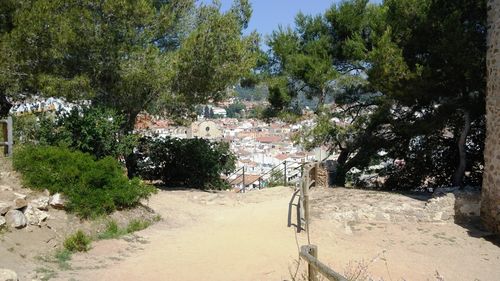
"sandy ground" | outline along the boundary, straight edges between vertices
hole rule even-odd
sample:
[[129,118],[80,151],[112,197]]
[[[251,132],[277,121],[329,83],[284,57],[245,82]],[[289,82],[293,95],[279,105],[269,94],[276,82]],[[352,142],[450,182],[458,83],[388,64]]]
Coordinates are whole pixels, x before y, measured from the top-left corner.
[[[243,194],[236,194],[228,192],[215,194],[197,191],[161,191],[150,200],[149,206],[162,215],[163,220],[155,225],[132,236],[123,239],[94,242],[92,250],[87,253],[74,255],[71,263],[72,269],[60,272],[53,280],[205,280],[209,281],[238,280],[291,280],[297,267],[297,245],[307,244],[305,232],[296,235],[296,229],[287,227],[288,204],[293,190],[287,188],[274,188]],[[312,243],[318,245],[320,259],[339,272],[350,275],[358,273],[362,276],[368,274],[377,280],[500,280],[500,248],[484,239],[471,236],[467,229],[452,223],[383,223],[365,222],[344,224],[316,216],[312,222],[310,237]],[[299,277],[305,267],[302,261],[299,266]]]

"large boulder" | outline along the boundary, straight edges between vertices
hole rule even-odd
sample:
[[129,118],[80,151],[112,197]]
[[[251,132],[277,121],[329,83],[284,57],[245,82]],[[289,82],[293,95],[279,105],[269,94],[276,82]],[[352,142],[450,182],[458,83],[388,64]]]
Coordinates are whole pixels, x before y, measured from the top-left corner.
[[31,205],[28,205],[24,212],[25,218],[26,216],[27,222],[31,225],[39,225],[48,218],[48,216],[47,212],[42,211],[36,208]]
[[26,207],[28,203],[27,202],[25,199],[21,198],[15,198],[13,202],[12,209],[14,209],[18,210]]
[[56,193],[51,197],[49,202],[50,206],[51,206],[56,209],[64,209],[65,205],[66,205],[66,201],[65,197],[61,194],[60,193]]
[[8,226],[12,227],[13,228],[22,228],[26,226],[27,222],[27,220],[25,216],[21,211],[17,210],[10,210],[6,213],[5,218]]
[[5,203],[4,202],[0,202],[0,215],[5,215],[11,208],[11,204]]
[[48,209],[50,198],[49,196],[44,196],[40,197],[31,201],[31,205],[36,208],[40,210],[48,210]]
[[0,267],[0,281],[18,281],[18,276],[17,276],[16,272],[13,271],[8,269],[1,269]]

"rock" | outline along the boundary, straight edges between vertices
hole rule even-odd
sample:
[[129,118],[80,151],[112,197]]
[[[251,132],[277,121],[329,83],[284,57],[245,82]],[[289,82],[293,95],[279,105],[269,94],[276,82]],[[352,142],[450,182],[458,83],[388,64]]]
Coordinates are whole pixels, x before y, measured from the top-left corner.
[[6,221],[4,217],[2,216],[0,216],[0,229],[6,225]]
[[17,210],[11,210],[6,213],[5,218],[8,226],[15,228],[22,228],[26,226],[27,222],[27,220],[25,216],[21,211]]
[[12,188],[8,186],[2,185],[0,185],[0,191],[12,191]]
[[42,193],[43,195],[49,197],[50,195],[50,194],[49,190],[45,189],[44,190]]
[[45,196],[42,197],[38,198],[31,201],[31,205],[36,208],[42,210],[48,210],[48,209],[50,198],[51,197]]
[[0,267],[0,281],[18,281],[18,276],[17,276],[16,272],[13,271],[8,269],[1,269]]
[[28,205],[24,212],[25,218],[26,216],[27,222],[31,225],[39,225],[48,218],[48,214],[45,212],[39,210],[31,205]]
[[443,212],[437,212],[432,216],[432,220],[435,221],[441,221],[443,216]]
[[378,221],[390,221],[390,215],[388,214],[383,213],[379,212],[375,214],[375,220]]
[[11,205],[3,202],[0,202],[0,215],[4,215],[11,209]]
[[27,195],[15,192],[14,191],[14,195],[18,198],[26,199],[27,197]]
[[24,199],[20,198],[16,198],[13,202],[13,204],[12,208],[17,210],[20,209],[21,209],[27,206],[27,201]]
[[352,228],[347,224],[344,225],[344,230],[345,234],[350,235],[354,234],[353,233]]
[[65,206],[66,200],[62,194],[58,193],[56,193],[50,198],[49,203],[53,208],[59,209],[63,209]]

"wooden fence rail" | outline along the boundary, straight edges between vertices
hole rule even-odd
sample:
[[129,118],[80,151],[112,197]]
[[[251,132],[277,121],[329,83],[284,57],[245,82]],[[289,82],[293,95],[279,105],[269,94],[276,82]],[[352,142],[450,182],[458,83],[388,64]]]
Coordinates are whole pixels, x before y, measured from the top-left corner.
[[329,267],[318,260],[318,251],[317,246],[313,245],[306,245],[301,247],[300,253],[300,257],[304,259],[308,264],[308,281],[318,281],[318,273],[325,277],[327,279],[333,281],[348,281],[347,279],[338,273],[331,269]]

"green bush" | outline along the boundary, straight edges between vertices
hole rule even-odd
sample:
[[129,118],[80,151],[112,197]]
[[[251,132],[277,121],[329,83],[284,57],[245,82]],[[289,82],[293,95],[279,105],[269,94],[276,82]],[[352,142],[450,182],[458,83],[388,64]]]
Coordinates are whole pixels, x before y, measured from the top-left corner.
[[145,220],[134,219],[129,222],[126,228],[120,228],[117,223],[113,220],[108,221],[106,228],[102,233],[98,234],[98,239],[115,239],[127,234],[142,230],[150,226],[152,222]]
[[223,189],[228,188],[228,184],[221,178],[221,174],[228,174],[234,170],[236,158],[233,153],[229,150],[229,144],[221,142],[211,142],[207,140],[198,138],[192,139],[158,138],[147,137],[140,140],[136,156],[138,165],[137,170],[140,176],[145,179],[154,180],[162,180],[165,185],[170,186],[179,186],[203,189]]
[[134,220],[130,221],[126,229],[127,233],[130,233],[138,231],[145,229],[151,225],[151,222],[144,220]]
[[137,141],[137,136],[123,133],[125,118],[114,110],[98,107],[87,107],[82,109],[74,108],[69,114],[49,114],[45,113],[33,114],[16,117],[14,121],[15,131],[15,139],[18,144],[28,144],[58,146],[63,146],[89,153],[99,159],[108,156],[118,157],[130,154]]
[[111,220],[107,222],[106,228],[103,232],[98,234],[98,239],[114,239],[126,234],[128,233],[125,230],[120,228],[116,222],[117,221]]
[[35,147],[27,146],[16,151],[13,163],[16,170],[21,172],[24,184],[31,188],[40,190],[47,189],[52,193],[61,192],[68,197],[67,210],[85,218],[94,218],[100,215],[108,214],[117,209],[133,207],[138,204],[141,199],[148,198],[155,189],[144,184],[138,179],[129,180],[125,175],[118,161],[110,157],[95,161],[91,155],[77,151],[72,151],[66,148],[46,146]]
[[76,233],[68,237],[64,242],[64,248],[71,252],[84,252],[89,250],[91,241],[92,241],[90,237],[86,235],[83,231],[79,230]]

